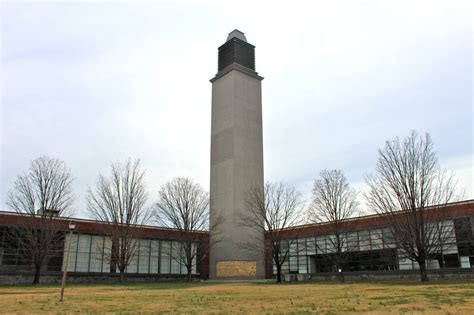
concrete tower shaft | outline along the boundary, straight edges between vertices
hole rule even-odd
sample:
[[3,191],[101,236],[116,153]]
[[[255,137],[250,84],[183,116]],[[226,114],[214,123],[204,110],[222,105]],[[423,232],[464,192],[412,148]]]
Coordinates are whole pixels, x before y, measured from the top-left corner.
[[[246,211],[245,200],[249,190],[253,187],[259,187],[263,190],[263,148],[262,125],[262,103],[261,84],[262,78],[255,70],[254,46],[246,42],[245,34],[237,30],[229,34],[227,41],[219,49],[218,74],[211,80],[212,84],[211,166],[210,182],[211,214],[211,227],[218,217],[224,220],[219,229],[224,233],[220,235],[220,242],[214,244],[216,237],[211,230],[210,267],[210,278],[264,278],[264,272],[263,231],[257,231],[249,226],[243,227],[237,223],[240,214]],[[261,249],[251,252],[242,248],[242,244],[247,244],[256,240],[262,240]]]

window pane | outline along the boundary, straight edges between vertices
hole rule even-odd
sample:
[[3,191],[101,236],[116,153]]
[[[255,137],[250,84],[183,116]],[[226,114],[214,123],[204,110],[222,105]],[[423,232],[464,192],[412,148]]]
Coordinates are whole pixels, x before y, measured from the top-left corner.
[[316,249],[315,238],[313,237],[309,237],[311,238],[307,238],[306,242],[307,246],[307,255],[315,255],[316,253]]
[[280,256],[282,257],[287,256],[289,249],[288,245],[288,241],[286,240],[281,240],[280,245]]
[[298,252],[297,251],[297,241],[295,240],[290,240],[289,243],[290,248],[289,250],[289,254],[292,255],[296,256]]
[[91,235],[81,234],[79,237],[78,247],[76,268],[76,272],[88,272],[89,270],[90,247],[91,243]]
[[298,244],[298,254],[299,256],[304,255],[306,255],[306,239],[304,238],[297,240]]
[[111,254],[112,242],[110,237],[106,237],[104,243],[103,264],[102,268],[103,272],[110,272],[110,262]]
[[451,244],[456,243],[456,238],[455,233],[454,224],[452,220],[446,220],[448,221],[444,221],[442,225],[442,242],[446,244]]
[[151,243],[151,248],[150,267],[150,273],[158,273],[158,269],[159,261],[158,262],[159,256],[159,241],[157,240],[152,240]]
[[326,249],[328,253],[332,253],[337,251],[337,245],[338,247],[337,241],[335,235],[327,235],[326,238]]
[[193,258],[192,265],[192,274],[197,274],[197,269],[196,271],[197,265],[197,245],[198,244],[194,243],[192,245]]
[[[76,258],[77,245],[78,239],[78,234],[74,234],[72,235],[70,253],[68,267],[68,272],[75,272]],[[64,266],[66,258],[67,252],[67,243],[69,239],[70,234],[68,233],[66,237],[64,249],[63,260],[64,258],[63,266]]]
[[399,261],[399,269],[402,270],[412,270],[413,268],[413,262],[407,258],[400,258]]
[[298,271],[298,261],[296,256],[291,256],[289,257],[290,271]]
[[289,259],[287,259],[283,262],[282,267],[282,272],[284,273],[288,273],[289,271]]
[[298,273],[308,273],[307,264],[307,256],[299,256],[299,261],[298,259],[299,267]]
[[351,232],[347,233],[347,243],[348,251],[359,251],[358,240],[358,236],[357,232]]
[[174,274],[180,274],[181,268],[181,263],[180,265],[181,257],[181,246],[179,242],[172,242],[172,250],[171,269],[171,273]]
[[161,252],[160,269],[160,273],[167,274],[171,273],[170,272],[170,254],[171,246],[169,241],[161,241]]
[[346,233],[342,233],[340,236],[340,243],[341,249],[343,252],[347,251],[347,235]]
[[371,247],[373,249],[382,249],[383,247],[383,233],[381,229],[375,229],[370,231]]
[[383,237],[384,247],[387,248],[395,248],[395,241],[393,235],[393,230],[390,228],[384,228],[383,231]]
[[129,264],[126,269],[127,274],[128,273],[137,273],[138,271],[138,263],[139,245],[139,241],[140,240],[136,239],[130,242],[131,245],[129,254],[131,255]]
[[360,251],[370,250],[370,238],[369,231],[360,231],[358,232],[359,238],[359,243]]
[[317,253],[326,253],[326,245],[325,236],[318,236],[317,238],[316,236]]
[[91,251],[90,266],[89,271],[92,272],[101,272],[103,263],[102,262],[103,245],[104,241],[104,237],[102,236],[92,236]]
[[139,260],[138,272],[141,273],[148,273],[149,271],[149,266],[150,254],[149,256],[150,250],[150,240],[142,239],[141,241],[140,239],[139,256]]

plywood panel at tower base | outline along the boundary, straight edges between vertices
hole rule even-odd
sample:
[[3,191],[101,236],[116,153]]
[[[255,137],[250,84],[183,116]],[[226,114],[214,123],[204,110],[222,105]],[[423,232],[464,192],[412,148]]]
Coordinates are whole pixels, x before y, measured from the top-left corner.
[[216,261],[216,277],[256,277],[256,261],[237,261]]

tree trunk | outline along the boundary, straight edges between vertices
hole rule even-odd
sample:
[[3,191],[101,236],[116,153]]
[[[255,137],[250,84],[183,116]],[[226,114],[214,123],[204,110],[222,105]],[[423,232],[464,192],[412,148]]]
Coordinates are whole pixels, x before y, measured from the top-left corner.
[[193,268],[189,267],[187,269],[187,280],[189,283],[192,279],[192,269]]
[[282,282],[281,273],[281,266],[277,265],[277,283],[281,283]]
[[120,275],[119,282],[122,283],[126,282],[125,281],[125,278],[124,269],[120,268],[119,267]]
[[423,282],[427,282],[428,280],[427,270],[426,267],[425,260],[418,262],[420,269],[420,273],[421,281]]
[[40,277],[41,265],[42,264],[35,264],[34,276],[33,283],[34,285],[39,284]]
[[341,269],[341,272],[339,274],[339,278],[341,283],[345,283],[345,278],[344,273]]
[[441,278],[444,278],[445,276],[445,267],[444,254],[441,250]]

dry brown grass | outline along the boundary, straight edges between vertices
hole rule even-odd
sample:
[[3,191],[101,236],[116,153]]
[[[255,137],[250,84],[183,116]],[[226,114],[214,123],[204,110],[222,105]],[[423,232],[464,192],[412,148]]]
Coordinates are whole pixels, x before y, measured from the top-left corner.
[[450,314],[474,314],[474,282],[469,281],[461,282],[434,282],[427,284],[404,282],[351,283],[347,284],[308,282],[304,283],[279,285],[271,283],[164,283],[113,285],[72,285],[66,288],[65,303],[58,303],[59,286],[0,286],[0,313],[70,313],[74,312],[97,313],[148,313],[291,313],[321,313],[328,314],[371,313],[375,314],[384,313],[397,314],[401,313]]

